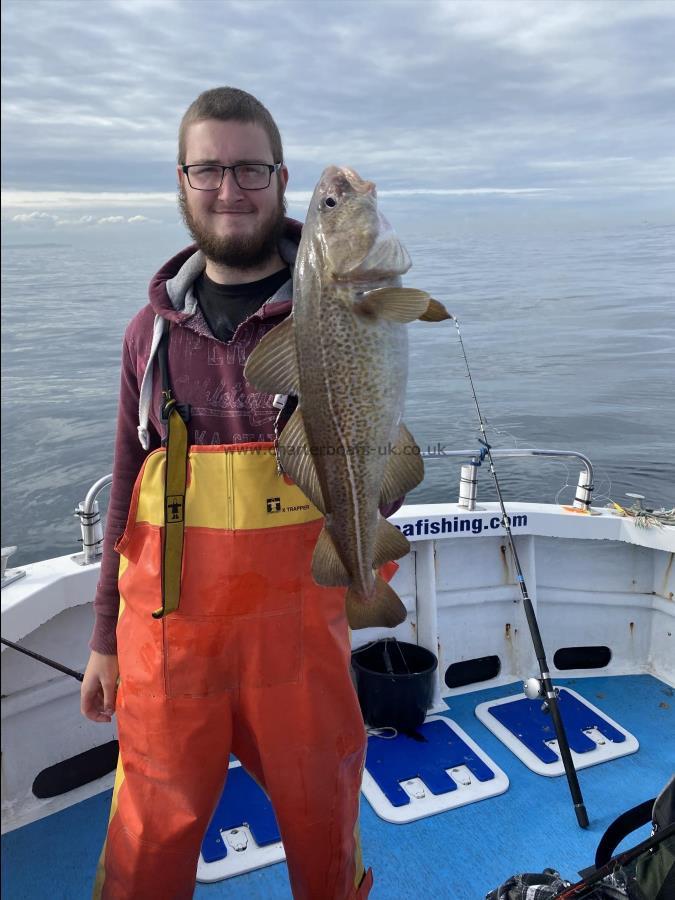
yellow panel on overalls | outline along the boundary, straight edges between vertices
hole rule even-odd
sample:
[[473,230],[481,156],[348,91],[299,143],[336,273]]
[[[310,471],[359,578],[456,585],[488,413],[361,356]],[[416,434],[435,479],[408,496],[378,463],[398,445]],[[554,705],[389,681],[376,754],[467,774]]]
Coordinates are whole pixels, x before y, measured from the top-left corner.
[[120,763],[107,839],[101,859],[95,895],[110,900],[153,898],[185,900],[192,897],[200,844],[224,785],[231,751],[271,797],[283,841],[295,900],[343,900],[367,897],[373,874],[364,872],[358,840],[359,795],[366,740],[362,717],[349,674],[350,644],[344,609],[344,589],[319,588],[311,578],[311,557],[322,523],[321,514],[289,480],[278,474],[272,443],[236,445],[191,447],[188,456],[179,608],[160,619],[152,616],[163,604],[161,583],[165,488],[165,449],[149,454],[135,485],[126,531],[119,542],[122,610],[117,628],[121,682],[117,699]]

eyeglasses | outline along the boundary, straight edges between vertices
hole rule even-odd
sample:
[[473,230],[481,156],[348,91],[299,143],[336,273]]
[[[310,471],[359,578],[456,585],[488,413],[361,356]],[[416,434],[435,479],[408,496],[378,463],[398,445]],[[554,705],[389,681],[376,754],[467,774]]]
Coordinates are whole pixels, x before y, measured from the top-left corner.
[[230,170],[238,187],[244,190],[261,190],[270,186],[272,173],[280,169],[282,163],[270,164],[247,163],[229,166],[214,164],[200,164],[182,165],[181,170],[187,177],[189,185],[195,190],[210,191],[219,190],[222,185],[226,171]]

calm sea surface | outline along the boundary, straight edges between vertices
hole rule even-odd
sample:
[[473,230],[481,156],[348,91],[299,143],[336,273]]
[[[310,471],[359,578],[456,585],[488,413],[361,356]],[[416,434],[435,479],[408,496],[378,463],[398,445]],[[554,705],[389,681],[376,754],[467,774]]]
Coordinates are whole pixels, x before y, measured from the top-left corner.
[[[476,388],[492,445],[579,450],[595,464],[595,503],[603,506],[610,498],[626,503],[625,492],[643,493],[649,506],[675,506],[675,228],[644,225],[630,229],[578,232],[573,235],[531,233],[493,237],[470,235],[423,240],[401,233],[415,263],[405,283],[427,289],[458,316]],[[121,342],[125,324],[145,302],[147,281],[165,259],[182,246],[179,239],[145,235],[109,243],[89,238],[33,246],[16,241],[3,247],[2,378],[2,545],[19,545],[11,566],[78,550],[79,525],[72,513],[93,482],[111,470]],[[440,444],[448,449],[477,448],[478,422],[453,325],[414,323],[410,328],[411,347],[406,422],[423,449]],[[570,503],[580,468],[574,462],[496,460],[504,499]],[[426,480],[409,498],[419,501],[456,501],[460,460],[429,460]],[[495,498],[488,470],[480,470],[479,498]]]

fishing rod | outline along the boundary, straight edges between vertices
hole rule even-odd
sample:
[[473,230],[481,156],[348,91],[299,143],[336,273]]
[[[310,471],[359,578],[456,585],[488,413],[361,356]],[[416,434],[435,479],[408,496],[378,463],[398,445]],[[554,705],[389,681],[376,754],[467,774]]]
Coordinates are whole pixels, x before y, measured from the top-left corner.
[[39,654],[22,647],[4,638],[0,638],[0,642],[5,645],[36,660],[78,680],[79,682],[83,682],[83,674]]
[[[580,881],[573,884],[556,895],[552,900],[571,900],[575,898],[584,896],[593,898],[594,894],[588,894],[588,890],[608,876],[613,874],[621,867],[633,861],[644,853],[675,835],[675,822],[662,829],[659,829],[648,838],[629,850],[616,854],[605,864]],[[661,888],[666,888],[665,881]],[[665,893],[660,895],[665,897]]]
[[539,628],[515,545],[488,439],[484,419],[479,404],[461,333],[458,319],[453,316],[479,420],[482,437],[479,441],[483,448],[480,453],[481,460],[487,457],[494,482],[502,516],[502,525],[505,531],[516,572],[516,579],[520,587],[524,609],[541,676],[536,696],[544,697],[545,709],[550,712],[578,823],[581,828],[588,828],[589,821],[579,784],[567,737],[559,710],[557,693],[552,684]]

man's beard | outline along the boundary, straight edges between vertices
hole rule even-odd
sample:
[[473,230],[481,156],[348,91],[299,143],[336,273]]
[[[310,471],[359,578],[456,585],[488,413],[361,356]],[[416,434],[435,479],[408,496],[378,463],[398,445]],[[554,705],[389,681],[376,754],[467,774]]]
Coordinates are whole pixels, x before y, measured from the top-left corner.
[[179,206],[184,223],[198,247],[209,260],[217,264],[243,270],[256,268],[269,260],[277,250],[279,241],[283,233],[286,209],[286,201],[280,193],[277,206],[268,219],[262,222],[256,233],[250,235],[220,236],[211,231],[194,217],[189,208],[184,191],[179,189],[178,198]]

